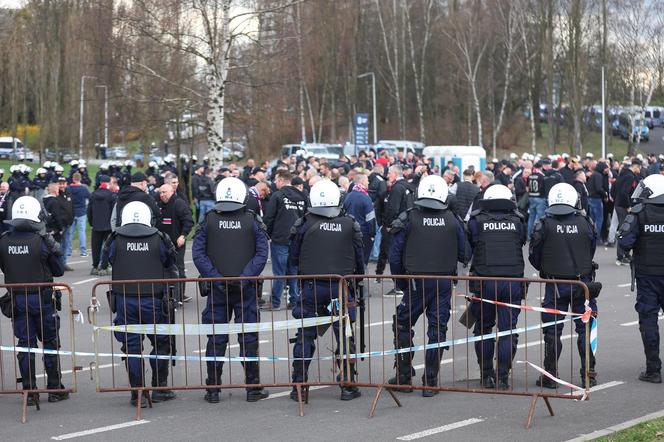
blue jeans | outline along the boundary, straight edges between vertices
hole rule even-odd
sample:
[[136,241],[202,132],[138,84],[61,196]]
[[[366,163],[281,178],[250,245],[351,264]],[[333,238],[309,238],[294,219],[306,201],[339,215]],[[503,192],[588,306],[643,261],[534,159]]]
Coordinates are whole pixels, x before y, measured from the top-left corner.
[[535,221],[545,216],[545,211],[547,207],[547,202],[545,198],[541,197],[530,197],[529,200],[528,215],[529,213],[528,226],[528,237],[530,238]]
[[[274,276],[293,275],[297,275],[297,269],[288,265],[288,245],[276,244],[272,242],[271,247],[272,272]],[[284,283],[284,279],[278,279],[273,281],[271,298],[273,307],[280,306]],[[299,288],[297,278],[288,279],[289,291],[289,302],[294,303],[299,297]]]
[[215,202],[211,200],[199,200],[198,204],[199,212],[199,217],[198,221],[199,223],[204,219],[205,215],[208,211],[212,210],[215,204]]
[[85,214],[78,217],[74,217],[74,223],[67,229],[71,231],[69,241],[69,254],[66,256],[71,256],[74,235],[75,231],[77,233],[80,245],[80,251],[81,255],[87,255],[86,240],[86,233],[87,215]]
[[588,204],[589,214],[591,218],[595,224],[596,229],[598,233],[602,231],[603,219],[604,214],[603,203],[601,198],[588,198]]
[[72,246],[74,230],[74,223],[65,229],[62,235],[62,243],[61,245],[63,253],[62,260],[66,263],[67,257],[71,256],[72,250]]
[[376,222],[376,231],[374,239],[373,247],[371,252],[370,259],[372,261],[377,261],[380,253],[380,249],[381,237],[382,237],[380,225]]

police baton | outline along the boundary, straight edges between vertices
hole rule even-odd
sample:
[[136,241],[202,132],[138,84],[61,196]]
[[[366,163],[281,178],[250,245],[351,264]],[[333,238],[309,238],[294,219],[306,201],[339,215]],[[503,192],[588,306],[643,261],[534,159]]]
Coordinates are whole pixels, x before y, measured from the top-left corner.
[[[364,288],[363,281],[361,280],[358,282],[356,282],[357,292],[357,302],[359,309],[360,344],[360,352],[362,355],[365,351],[366,346],[365,343],[365,307]],[[364,357],[360,358],[363,362]]]
[[[166,300],[167,306],[167,319],[169,324],[175,324],[176,320],[175,315],[175,305],[174,292],[175,286],[169,285],[167,291],[168,295]],[[176,339],[176,335],[170,335],[169,340],[170,352],[171,356],[177,356]],[[172,366],[176,366],[176,361],[173,357],[171,360]]]
[[630,266],[631,282],[630,280],[631,285],[630,286],[631,292],[634,292],[635,288],[635,267],[633,258],[630,262]]

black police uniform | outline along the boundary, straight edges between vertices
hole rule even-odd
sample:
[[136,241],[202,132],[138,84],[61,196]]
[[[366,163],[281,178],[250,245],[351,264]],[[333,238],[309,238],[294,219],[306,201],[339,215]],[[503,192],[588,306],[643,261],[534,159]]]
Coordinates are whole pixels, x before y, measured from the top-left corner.
[[[62,254],[59,244],[53,239],[52,235],[44,233],[44,224],[22,219],[6,221],[13,226],[13,231],[5,232],[0,238],[0,268],[5,275],[4,284],[25,284],[26,288],[11,290],[12,304],[11,314],[14,332],[18,340],[18,347],[38,348],[37,341],[41,341],[45,350],[56,350],[60,349],[59,332],[60,323],[58,313],[61,294],[50,287],[29,287],[33,283],[53,283],[53,276],[63,276],[64,268],[60,258]],[[37,388],[35,365],[35,353],[17,352],[17,356],[23,389],[28,390]],[[47,379],[47,388],[57,390],[63,388],[58,354],[44,354],[43,358]],[[68,398],[68,393],[50,392],[48,399],[50,403]],[[36,396],[30,396],[29,403],[34,404]]]
[[[245,209],[243,204],[226,203],[222,202],[216,204],[212,210],[206,213],[204,220],[199,225],[193,240],[192,253],[194,263],[202,277],[211,278],[234,277],[254,277],[260,275],[267,261],[268,253],[268,237],[261,219],[253,212]],[[256,282],[249,280],[238,280],[225,282],[214,282],[211,293],[207,298],[206,307],[202,314],[202,322],[206,324],[228,324],[234,314],[236,322],[256,323],[260,321],[256,293]],[[238,342],[240,346],[240,356],[248,359],[242,362],[244,367],[246,384],[260,384],[258,341],[258,332],[238,333]],[[212,358],[222,358],[226,353],[229,335],[221,334],[208,335],[206,356]],[[223,360],[207,361],[207,374],[206,385],[215,386],[221,384]],[[268,393],[262,388],[252,387],[247,389],[247,401],[253,402],[266,397]],[[208,388],[205,399],[209,402],[219,402],[219,388]]]
[[[137,279],[142,280],[163,279],[177,277],[177,270],[175,266],[176,252],[170,239],[155,228],[136,223],[131,223],[117,228],[107,239],[105,243],[100,266],[105,270],[110,262],[112,266],[112,280],[116,281]],[[164,283],[140,282],[142,283],[112,284],[112,308],[116,313],[114,324],[118,326],[134,324],[149,324],[169,323],[174,307],[170,295],[169,285]],[[134,355],[142,354],[143,334],[115,331],[115,337],[122,345],[122,353]],[[150,358],[153,387],[163,387],[168,385],[169,360],[165,358]],[[126,360],[130,386],[135,388],[144,386],[143,359],[129,356]],[[151,355],[167,356],[172,354],[172,339],[169,335],[146,334],[153,348]],[[153,401],[158,402],[174,398],[174,393],[168,390],[155,390],[152,396]],[[132,390],[132,404],[137,400],[137,392]]]
[[[417,200],[414,208],[400,215],[391,225],[394,233],[389,256],[391,273],[397,275],[401,274],[416,275],[443,275],[448,276],[457,274],[457,261],[467,263],[465,230],[462,222],[453,211],[440,203],[442,208],[429,208],[421,206],[428,200]],[[389,381],[392,385],[410,385],[414,370],[412,366],[412,358],[415,352],[403,350],[413,347],[414,325],[425,310],[428,321],[428,344],[437,344],[445,341],[450,309],[452,282],[448,279],[420,279],[414,278],[414,288],[411,280],[397,279],[396,286],[405,293],[401,302],[397,307],[393,325],[395,337],[395,347],[401,350],[396,356],[397,376]],[[443,353],[441,347],[427,349],[425,355],[425,371],[423,377],[423,386],[437,386],[440,363]],[[423,396],[431,396],[438,392],[431,390],[424,390]],[[408,388],[400,391],[412,391]]]
[[636,280],[637,294],[635,308],[639,317],[639,326],[646,359],[646,370],[638,378],[644,381],[661,383],[661,361],[659,355],[660,340],[658,322],[658,313],[664,306],[664,197],[659,196],[653,201],[646,199],[632,208],[631,212],[625,219],[619,230],[619,244],[627,252],[633,249],[633,257],[634,275]]
[[[480,210],[473,212],[468,224],[469,235],[473,253],[471,272],[478,276],[510,277],[515,278],[523,277],[524,267],[522,248],[526,241],[526,227],[513,201],[503,200],[482,200],[480,204]],[[487,338],[475,343],[475,349],[481,372],[482,386],[493,389],[497,375],[499,389],[509,389],[508,376],[518,343],[518,333],[498,338],[497,360],[495,371],[493,366],[495,338]],[[520,309],[496,306],[479,301],[473,301],[470,306],[472,314],[476,319],[474,331],[475,337],[490,334],[497,321],[498,332],[515,329],[517,323]],[[498,280],[483,281],[476,296],[486,299],[519,304],[524,294],[523,283]]]
[[[547,216],[535,224],[530,240],[529,259],[534,268],[540,271],[540,277],[548,279],[573,279],[588,283],[593,280],[593,258],[595,251],[597,235],[592,221],[571,206],[555,205],[547,209]],[[546,283],[545,296],[542,307],[577,313],[585,313],[585,297],[577,285]],[[561,335],[564,327],[564,322],[544,329],[545,352],[544,359],[544,369],[555,376],[558,372],[557,360],[562,349]],[[585,349],[586,325],[579,318],[574,321],[577,336],[577,346],[581,360],[581,383],[585,384],[585,366],[586,354]],[[590,351],[589,368],[590,387],[596,384],[595,357]],[[543,312],[541,316],[543,323],[559,320],[559,316]],[[555,384],[547,377],[542,377],[537,383],[549,388],[555,388]],[[590,299],[589,306],[595,315],[597,311],[596,299]]]
[[[349,216],[335,214],[331,212],[329,217],[311,213],[297,220],[293,226],[289,251],[289,265],[297,266],[300,275],[344,275],[355,274],[360,275],[364,273],[363,249],[362,233],[359,224]],[[307,318],[319,316],[327,316],[331,314],[327,307],[338,298],[338,281],[333,279],[302,279],[302,296],[292,310],[293,318]],[[293,351],[292,382],[306,382],[308,378],[308,369],[315,351],[316,327],[299,328]],[[341,400],[351,400],[361,395],[357,387],[342,387]],[[349,293],[348,312],[350,320],[354,322],[356,313],[353,300],[354,295]],[[338,344],[340,339],[346,339],[345,332],[340,338],[339,321],[333,324],[334,333]],[[355,367],[351,362],[349,371],[344,372],[347,380],[354,380]],[[348,339],[350,353],[355,353],[355,341],[351,335]],[[295,388],[291,394],[291,399],[298,400]],[[316,207],[309,210],[317,211]]]

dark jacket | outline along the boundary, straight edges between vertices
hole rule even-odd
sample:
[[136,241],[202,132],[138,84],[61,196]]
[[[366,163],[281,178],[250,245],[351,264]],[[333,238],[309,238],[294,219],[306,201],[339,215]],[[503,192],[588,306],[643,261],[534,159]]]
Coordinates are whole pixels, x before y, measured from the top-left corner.
[[73,203],[71,195],[66,188],[64,192],[59,192],[58,198],[61,203],[62,215],[62,219],[65,227],[72,225],[74,220],[74,212]]
[[351,215],[359,224],[364,238],[374,238],[375,234],[375,214],[373,205],[370,197],[366,194],[356,191],[352,191],[347,194],[344,200],[343,205],[346,214]]
[[168,235],[175,245],[177,238],[181,235],[188,236],[194,225],[192,213],[191,209],[183,199],[174,194],[167,203],[163,203],[160,199],[158,206],[160,210],[160,214],[157,226],[158,230]]
[[288,245],[290,234],[291,229],[297,220],[305,214],[307,202],[307,198],[305,194],[292,186],[285,186],[273,194],[264,208],[264,215],[263,219],[267,227],[267,232],[274,244]]
[[384,178],[380,175],[376,173],[371,173],[369,176],[369,180],[368,193],[373,203],[376,220],[379,226],[382,225],[385,199],[387,195],[387,184]]
[[67,188],[71,196],[73,208],[73,213],[74,217],[80,217],[86,214],[86,207],[87,203],[90,193],[86,185],[76,185],[70,184]]
[[406,180],[400,179],[394,183],[387,197],[383,214],[382,225],[389,228],[394,220],[403,212],[412,206],[413,197],[410,185]]
[[209,176],[203,175],[194,175],[192,178],[192,197],[197,200],[210,200],[215,201],[214,184],[212,180]]
[[[216,268],[207,254],[207,227],[206,222],[199,223],[193,240],[192,249],[193,262],[203,278],[218,278],[222,276]],[[240,276],[250,277],[251,276],[259,276],[263,270],[267,261],[269,247],[267,234],[259,224],[258,221],[254,221],[253,229],[255,237],[255,256],[247,263]]]
[[591,198],[598,198],[602,199],[606,197],[608,190],[605,186],[605,181],[607,185],[609,182],[604,180],[604,176],[601,171],[598,165],[596,170],[589,176],[586,183],[586,187],[588,191],[588,196]]
[[121,189],[117,197],[117,201],[114,209],[115,213],[115,226],[117,227],[121,225],[121,216],[122,208],[128,203],[134,201],[139,201],[145,203],[150,207],[152,214],[152,224],[155,225],[158,218],[159,212],[155,199],[148,194],[137,187],[130,185]]
[[457,184],[456,198],[453,206],[453,210],[456,215],[462,219],[465,219],[469,209],[473,203],[476,196],[480,191],[479,187],[471,182],[467,181],[463,181]]
[[106,188],[102,188],[100,187],[90,195],[89,203],[87,209],[88,222],[94,231],[111,231],[111,223],[110,223],[113,207],[115,203],[117,195]]
[[623,208],[629,208],[631,205],[631,196],[638,182],[638,178],[628,167],[624,167],[621,171],[615,183],[616,194],[615,201],[615,206]]
[[580,208],[588,212],[588,191],[586,187],[582,182],[576,180],[571,184],[575,189],[579,195]]
[[51,232],[60,233],[65,230],[68,226],[66,223],[69,218],[66,212],[66,208],[64,207],[64,203],[61,198],[49,194],[44,196],[43,201],[44,208],[46,212],[46,231]]

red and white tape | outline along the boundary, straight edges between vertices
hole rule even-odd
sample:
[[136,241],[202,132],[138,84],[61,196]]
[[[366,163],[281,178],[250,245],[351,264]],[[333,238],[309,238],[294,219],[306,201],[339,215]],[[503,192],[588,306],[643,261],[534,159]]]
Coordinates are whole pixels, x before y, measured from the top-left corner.
[[455,293],[455,296],[464,297],[470,300],[478,301],[500,306],[515,308],[522,310],[559,315],[571,316],[580,318],[583,323],[589,322],[593,313],[587,302],[585,304],[585,309],[584,313],[579,313],[563,311],[557,309],[515,304],[494,300],[486,299],[459,293]]

